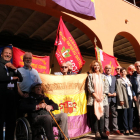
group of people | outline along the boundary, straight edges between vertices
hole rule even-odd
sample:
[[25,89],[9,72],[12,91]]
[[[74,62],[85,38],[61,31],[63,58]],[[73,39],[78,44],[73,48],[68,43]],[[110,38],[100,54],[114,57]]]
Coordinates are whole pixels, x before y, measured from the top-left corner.
[[[55,140],[53,133],[53,126],[56,126],[55,122],[51,116],[50,111],[57,110],[59,109],[57,104],[44,95],[44,91],[42,86],[42,82],[37,71],[31,67],[32,61],[32,53],[26,51],[24,55],[23,54],[23,58],[24,66],[20,68],[15,68],[11,62],[12,56],[12,49],[5,47],[2,52],[1,54],[0,63],[0,73],[1,71],[0,80],[0,103],[1,107],[0,122],[0,139],[3,139],[3,126],[5,125],[6,129],[5,134],[5,140],[14,140],[14,132],[16,124],[16,121],[17,117],[22,117],[23,113],[27,113],[28,117],[31,121],[32,125],[41,125],[44,129],[48,140]],[[64,136],[69,140],[68,132],[67,119],[67,114],[63,113],[59,113],[61,114],[54,115],[54,117],[59,124],[59,125],[61,129],[64,133],[64,135],[63,136],[61,132],[60,136],[60,140],[65,140]],[[71,68],[71,62],[66,62],[68,63],[63,63],[61,67],[61,75],[73,74]],[[70,70],[68,72],[68,68],[69,66]]]
[[[89,125],[91,128],[91,130],[95,132],[95,138],[99,140],[102,139],[107,139],[110,134],[109,124],[110,116],[112,119],[113,134],[118,135],[134,135],[133,128],[133,126],[137,127],[138,130],[139,126],[140,106],[140,61],[135,62],[135,66],[131,64],[128,68],[128,71],[120,66],[116,66],[116,73],[118,73],[114,76],[111,75],[111,67],[110,65],[106,65],[104,69],[104,73],[101,65],[98,61],[94,60],[90,65],[90,69],[89,72],[87,85],[88,91],[88,99],[87,103],[88,115],[89,120],[88,121]],[[111,110],[111,116],[109,114],[109,110]],[[135,122],[134,126],[133,122]]]
[[[110,134],[109,123],[110,118],[109,111],[111,109],[113,132],[113,134],[118,135],[123,135],[123,133],[126,135],[134,135],[133,126],[139,128],[140,104],[140,61],[135,62],[135,66],[131,65],[128,68],[128,74],[126,69],[120,66],[116,67],[117,76],[111,76],[111,65],[106,65],[104,69],[104,74],[101,64],[96,59],[90,65],[90,69],[88,73],[87,86],[88,90],[87,111],[89,128],[91,126],[91,130],[95,132],[95,139],[107,139]],[[37,71],[31,67],[32,61],[32,53],[26,51],[23,57],[24,66],[18,69],[12,65],[11,61],[12,57],[12,50],[6,46],[1,53],[0,64],[0,92],[1,90],[0,99],[1,110],[0,119],[0,139],[4,138],[3,137],[3,126],[6,122],[6,140],[14,140],[14,132],[16,123],[17,115],[19,118],[21,114],[18,112],[26,112],[29,118],[32,118],[32,124],[38,125],[38,124],[43,126],[45,130],[48,140],[54,140],[53,127],[55,124],[49,112],[55,110],[59,109],[57,104],[44,95],[42,86],[42,82]],[[59,122],[61,128],[65,135],[69,139],[68,133],[67,118],[67,114],[61,113],[54,116],[58,123]],[[56,75],[73,75],[77,73],[72,72],[72,64],[69,60],[65,63],[62,63],[60,67],[60,72],[53,73]],[[64,137],[61,133],[60,140],[64,140]]]

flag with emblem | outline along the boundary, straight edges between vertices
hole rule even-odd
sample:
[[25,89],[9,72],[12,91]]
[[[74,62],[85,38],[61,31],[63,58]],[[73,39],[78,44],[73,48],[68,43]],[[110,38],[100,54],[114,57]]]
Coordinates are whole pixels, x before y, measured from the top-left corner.
[[[73,139],[73,138],[77,138],[82,136],[90,132],[90,130],[87,124],[87,102],[86,97],[85,86],[86,82],[87,74],[68,75],[66,76],[42,74],[39,74],[40,77],[42,81],[43,91],[45,91],[45,95],[50,99],[51,99],[56,103],[58,104],[59,108],[59,110],[57,110],[53,111],[54,114],[65,113],[68,115],[68,129],[69,137]],[[55,132],[56,134],[56,129]]]
[[82,68],[85,63],[85,61],[83,59],[79,49],[75,41],[70,33],[66,27],[62,19],[62,17],[60,17],[60,19],[57,32],[55,43],[54,45],[58,47],[57,48],[55,55],[60,66],[63,62],[70,61],[71,61],[73,66],[73,70],[72,71],[76,73],[78,73]]

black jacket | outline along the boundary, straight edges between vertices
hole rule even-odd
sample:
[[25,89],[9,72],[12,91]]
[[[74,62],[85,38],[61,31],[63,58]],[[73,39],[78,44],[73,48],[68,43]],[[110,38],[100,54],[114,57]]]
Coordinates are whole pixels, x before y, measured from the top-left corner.
[[53,110],[58,110],[58,105],[51,100],[49,100],[49,98],[45,96],[41,96],[35,95],[37,96],[30,96],[27,98],[21,100],[20,104],[19,109],[25,113],[27,113],[29,118],[34,118],[39,115],[43,115],[48,113],[47,111],[42,109],[38,110],[36,110],[36,105],[40,104],[43,100],[44,100],[47,105],[51,105],[53,108]]
[[22,82],[23,79],[19,71],[17,69],[17,72],[14,72],[16,71],[10,68],[8,68],[9,76],[7,75],[7,71],[4,64],[0,62],[0,96],[1,100],[2,98],[5,93],[6,92],[8,83],[12,82],[13,84],[14,82],[14,91],[17,92],[17,82],[18,81],[14,80],[15,81],[11,80],[11,77],[15,76],[18,77],[20,82]]

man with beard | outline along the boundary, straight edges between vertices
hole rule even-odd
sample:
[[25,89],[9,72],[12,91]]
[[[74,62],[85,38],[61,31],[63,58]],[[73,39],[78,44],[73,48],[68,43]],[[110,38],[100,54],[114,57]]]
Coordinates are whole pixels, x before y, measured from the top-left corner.
[[30,95],[28,95],[30,88],[30,87],[33,83],[37,82],[42,83],[42,82],[37,71],[31,67],[32,61],[32,53],[30,52],[25,52],[24,56],[23,57],[24,67],[20,68],[18,68],[18,69],[21,74],[23,78],[23,81],[18,83],[18,91],[21,96],[21,97],[26,98]]
[[3,138],[3,126],[5,122],[6,124],[6,128],[5,139],[8,140],[13,140],[14,138],[14,132],[16,121],[16,94],[18,93],[17,90],[17,81],[21,82],[22,81],[22,77],[19,71],[12,65],[10,61],[11,61],[12,55],[12,51],[10,48],[6,47],[5,47],[2,52],[1,54],[0,63],[0,104],[1,108],[0,119],[0,140],[4,139]]

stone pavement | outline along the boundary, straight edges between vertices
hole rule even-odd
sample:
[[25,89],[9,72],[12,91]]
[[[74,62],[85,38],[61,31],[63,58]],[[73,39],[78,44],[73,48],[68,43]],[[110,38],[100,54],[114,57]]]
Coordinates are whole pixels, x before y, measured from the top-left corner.
[[[140,140],[140,134],[139,133],[135,133],[135,135],[131,135],[127,136],[125,135],[121,136],[115,135],[111,135],[109,136],[109,140]],[[89,134],[88,134],[84,136],[80,138],[78,139],[80,140],[95,140],[95,135]]]

